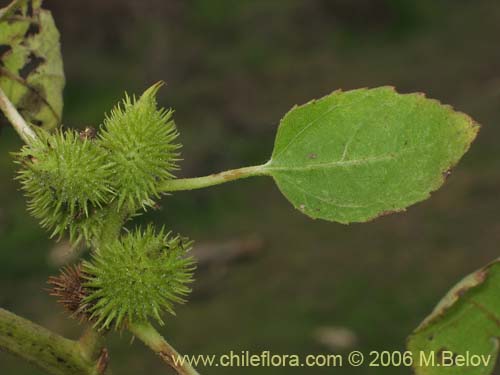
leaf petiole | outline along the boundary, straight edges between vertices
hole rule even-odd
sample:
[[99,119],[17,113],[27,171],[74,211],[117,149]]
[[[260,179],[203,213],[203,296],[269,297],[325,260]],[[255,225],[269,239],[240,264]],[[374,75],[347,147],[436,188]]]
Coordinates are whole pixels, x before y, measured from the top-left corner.
[[181,191],[199,189],[221,184],[232,181],[253,176],[268,175],[269,173],[266,168],[267,164],[252,166],[222,172],[202,177],[178,179],[169,180],[161,185],[159,190],[163,192]]

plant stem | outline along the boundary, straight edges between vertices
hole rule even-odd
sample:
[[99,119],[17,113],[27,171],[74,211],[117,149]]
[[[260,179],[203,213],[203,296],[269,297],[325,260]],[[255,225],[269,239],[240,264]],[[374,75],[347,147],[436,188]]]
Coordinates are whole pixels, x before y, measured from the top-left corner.
[[12,125],[24,142],[28,144],[34,139],[36,138],[36,135],[32,128],[30,127],[19,113],[15,107],[5,94],[3,90],[0,87],[0,108],[6,117]]
[[200,375],[197,371],[166,341],[151,324],[147,323],[138,324],[136,323],[133,324],[129,323],[128,326],[129,330],[147,346],[156,353],[173,369],[180,375]]
[[266,164],[253,166],[236,169],[213,174],[207,176],[194,178],[176,179],[170,180],[164,183],[160,188],[161,191],[166,192],[199,189],[221,184],[227,182],[252,176],[267,175]]
[[56,375],[99,375],[95,362],[90,360],[83,355],[81,346],[78,342],[64,338],[32,322],[0,308],[0,349],[4,350],[18,356],[51,374]]
[[105,215],[103,218],[103,224],[100,229],[100,233],[97,238],[93,242],[94,248],[99,248],[105,244],[116,240],[119,236],[124,224],[127,220],[127,218],[133,214],[125,204],[124,207],[120,208],[119,209],[117,201],[113,201],[106,210]]
[[97,331],[93,326],[90,325],[86,327],[84,332],[78,341],[82,355],[88,360],[95,364],[97,374],[101,375],[106,374],[110,375],[111,371],[108,368],[109,357],[107,349],[104,346],[104,335]]
[[78,341],[83,355],[86,358],[91,361],[95,361],[98,359],[102,349],[104,341],[103,335],[98,332],[91,326],[87,326],[84,332]]

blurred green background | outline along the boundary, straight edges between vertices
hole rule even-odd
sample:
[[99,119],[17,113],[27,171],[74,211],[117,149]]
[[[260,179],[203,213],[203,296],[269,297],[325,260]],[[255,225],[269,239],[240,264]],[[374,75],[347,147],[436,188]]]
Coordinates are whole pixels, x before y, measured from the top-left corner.
[[[394,85],[401,92],[421,91],[473,116],[483,126],[479,138],[445,184],[430,200],[410,208],[406,213],[384,217],[366,224],[344,225],[311,220],[291,208],[269,178],[254,178],[200,191],[177,193],[162,200],[162,209],[139,218],[137,223],[156,222],[196,240],[201,249],[236,248],[249,238],[258,238],[255,254],[237,262],[216,262],[200,268],[189,303],[177,309],[177,317],[168,317],[162,331],[182,353],[224,354],[231,350],[295,354],[326,353],[348,350],[404,350],[406,336],[419,324],[446,291],[463,276],[498,256],[500,236],[500,171],[498,167],[500,152],[500,2],[491,0],[248,0],[46,1],[61,31],[67,81],[64,120],[66,127],[97,125],[125,91],[138,93],[159,79],[168,82],[159,99],[162,105],[174,107],[184,149],[181,176],[195,176],[267,161],[279,120],[289,108],[337,89]],[[22,145],[10,128],[3,127],[0,136],[0,305],[65,335],[76,338],[81,329],[45,292],[47,276],[57,273],[60,251],[27,213],[18,184],[12,180],[16,170],[10,154]],[[130,343],[130,334],[110,334],[111,365],[115,374],[168,374],[161,362],[138,342]],[[394,368],[199,368],[204,374],[411,374],[410,369]],[[41,372],[6,354],[0,353],[0,374],[37,375]],[[324,344],[318,338],[318,331],[331,333]]]

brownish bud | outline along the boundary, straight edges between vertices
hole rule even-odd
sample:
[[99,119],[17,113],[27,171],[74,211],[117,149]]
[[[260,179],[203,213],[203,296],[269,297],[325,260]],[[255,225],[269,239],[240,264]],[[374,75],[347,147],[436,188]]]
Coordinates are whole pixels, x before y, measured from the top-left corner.
[[58,298],[57,302],[61,304],[71,315],[73,317],[81,321],[88,321],[88,304],[83,303],[83,299],[88,295],[88,290],[83,286],[84,281],[82,268],[80,263],[77,265],[63,267],[58,276],[49,277],[48,283],[51,287],[49,290],[51,295]]

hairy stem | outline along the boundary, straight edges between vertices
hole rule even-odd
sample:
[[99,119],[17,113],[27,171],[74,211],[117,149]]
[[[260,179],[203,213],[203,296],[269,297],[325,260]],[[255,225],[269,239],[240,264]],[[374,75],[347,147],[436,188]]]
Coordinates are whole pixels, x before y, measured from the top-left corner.
[[266,165],[261,165],[241,168],[222,172],[202,177],[179,179],[175,179],[165,182],[160,188],[161,191],[165,192],[200,189],[216,185],[239,179],[262,175],[267,175]]
[[108,213],[107,211],[104,222],[101,228],[100,233],[97,239],[93,241],[93,245],[98,248],[107,243],[109,243],[117,239],[120,235],[120,233],[128,217],[132,215],[133,213],[126,205],[122,208],[118,208],[118,203],[115,201],[109,205]]
[[95,362],[87,358],[83,353],[81,345],[75,341],[67,339],[52,332],[32,322],[0,308],[0,349],[4,350],[18,356],[51,374],[56,375],[100,375]]
[[3,90],[0,87],[0,108],[6,117],[12,125],[24,142],[28,144],[34,139],[36,138],[36,135],[32,128],[30,127],[19,113],[15,107],[5,94]]
[[158,332],[151,324],[147,323],[137,324],[138,323],[133,324],[129,323],[128,327],[131,332],[147,346],[161,357],[161,359],[165,362],[180,375],[198,375],[198,372],[188,363],[184,359]]
[[102,350],[104,342],[104,338],[102,334],[101,334],[91,326],[87,326],[84,332],[78,341],[80,345],[82,353],[84,357],[91,361],[97,361]]

